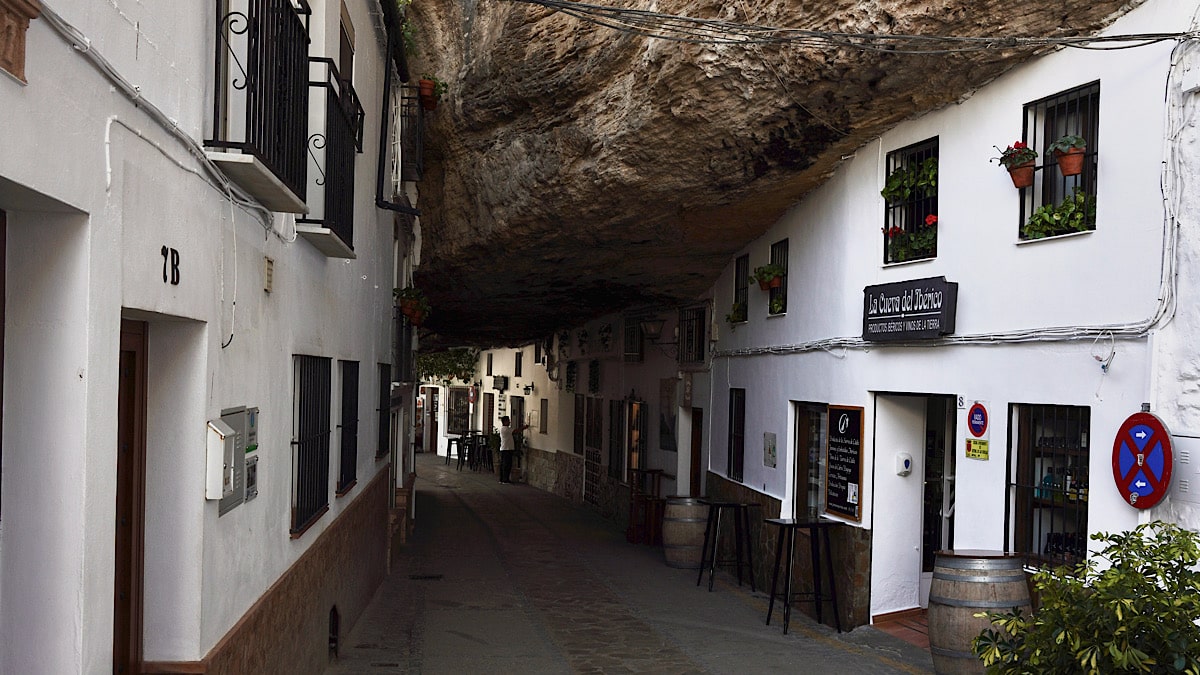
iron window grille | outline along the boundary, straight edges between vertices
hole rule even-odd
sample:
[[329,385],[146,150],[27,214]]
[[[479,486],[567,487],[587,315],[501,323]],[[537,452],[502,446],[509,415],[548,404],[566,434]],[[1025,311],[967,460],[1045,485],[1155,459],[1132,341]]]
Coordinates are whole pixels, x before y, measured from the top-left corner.
[[523,369],[523,352],[517,350],[514,354],[514,377],[521,377]]
[[938,200],[937,179],[939,155],[939,143],[936,137],[890,152],[886,157],[885,204],[883,234],[884,264],[935,258],[937,254],[938,215]]
[[745,452],[745,400],[746,390],[742,388],[730,388],[729,393],[729,420],[727,466],[730,480],[742,482],[744,474]]
[[489,352],[486,357],[486,370],[485,374],[489,376],[493,375],[493,353]]
[[590,360],[588,367],[588,393],[593,395],[599,393],[600,388],[601,370],[600,360]]
[[450,434],[465,434],[470,428],[469,387],[450,387],[447,394],[447,424],[446,431]]
[[401,311],[398,305],[393,305],[393,361],[397,366],[395,374],[397,381],[407,383],[416,382],[416,374],[413,337],[414,329],[408,319]]
[[[1101,84],[1097,81],[1026,104],[1024,108],[1023,138],[1029,147],[1040,151],[1041,163],[1036,166],[1033,186],[1020,189],[1019,239],[1026,240],[1096,229],[1095,217],[1098,153],[1098,118]],[[1082,174],[1064,177],[1057,169],[1057,160],[1047,146],[1065,135],[1080,135],[1086,142]],[[1030,218],[1039,212],[1046,213],[1045,209],[1060,209],[1067,200],[1075,200],[1082,212],[1082,218],[1056,229],[1040,232],[1029,229]]]
[[541,398],[539,404],[539,411],[538,430],[540,434],[548,434],[548,428],[549,408],[548,399],[544,398]]
[[239,151],[254,156],[301,201],[306,200],[306,140],[308,132],[308,22],[312,12],[306,0],[219,0],[216,5],[216,25],[213,115],[211,137],[204,142],[208,147]]
[[317,74],[309,84],[317,93],[323,92],[325,96],[323,114],[313,116],[312,132],[308,139],[308,153],[316,174],[312,184],[324,188],[309,201],[310,213],[308,217],[297,218],[297,222],[317,224],[334,232],[348,248],[353,249],[353,239],[355,155],[361,152],[365,114],[356,93],[349,82],[341,78],[332,59],[314,57],[309,59],[310,66]]
[[575,394],[574,398],[573,443],[573,452],[576,454],[583,454],[586,438],[586,402],[584,394]]
[[770,263],[778,266],[783,270],[780,286],[769,288],[769,305],[768,310],[770,314],[781,314],[786,312],[787,285],[788,273],[788,240],[784,239],[771,245],[770,253]]
[[390,439],[391,405],[390,401],[391,387],[391,365],[382,363],[377,364],[378,371],[377,410],[377,444],[375,458],[379,459],[390,455]]
[[679,328],[678,361],[680,365],[702,366],[706,358],[707,333],[706,326],[707,307],[703,306],[698,306],[680,309],[678,323]]
[[1090,409],[1086,407],[1054,405],[1026,405],[1014,404],[1010,416],[1018,428],[1010,435],[1010,475],[1009,496],[1013,503],[1012,550],[1025,554],[1032,565],[1075,565],[1083,559],[1086,549],[1090,475],[1089,456]]
[[626,317],[624,323],[624,350],[624,362],[638,363],[642,362],[644,358],[644,341],[640,321],[634,318]]
[[735,265],[733,295],[733,302],[730,313],[731,322],[743,322],[748,320],[748,288],[750,271],[749,266],[749,255],[742,255],[735,259]]
[[340,465],[337,492],[339,496],[345,494],[357,483],[357,455],[358,441],[359,363],[352,361],[340,361],[342,379],[340,437]]
[[402,182],[423,180],[423,112],[415,87],[398,87],[394,96],[395,123],[393,139],[393,189],[396,194],[402,193]]
[[599,397],[588,397],[586,404],[586,416],[585,447],[599,452],[603,446],[603,399]]
[[292,514],[290,531],[293,538],[299,536],[328,510],[329,458],[331,427],[331,359],[316,356],[294,355],[293,436]]

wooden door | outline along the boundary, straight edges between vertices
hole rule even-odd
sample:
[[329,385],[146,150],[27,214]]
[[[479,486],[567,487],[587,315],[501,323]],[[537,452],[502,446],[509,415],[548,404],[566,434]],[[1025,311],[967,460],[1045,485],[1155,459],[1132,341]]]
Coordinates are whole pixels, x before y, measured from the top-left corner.
[[113,672],[117,674],[139,673],[142,653],[142,611],[145,478],[145,437],[146,323],[122,320],[120,343],[118,395],[118,428],[116,501]]

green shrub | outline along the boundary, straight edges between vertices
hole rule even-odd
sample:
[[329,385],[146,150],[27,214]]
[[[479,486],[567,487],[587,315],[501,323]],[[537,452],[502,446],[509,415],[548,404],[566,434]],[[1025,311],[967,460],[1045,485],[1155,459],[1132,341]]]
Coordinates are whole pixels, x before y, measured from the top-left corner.
[[[1200,573],[1194,568],[1200,559],[1200,535],[1173,524],[1155,521],[1121,534],[1095,534],[1092,539],[1106,544],[1102,552],[1073,569],[1064,568],[1039,572],[1032,577],[1040,599],[1040,607],[1029,617],[1016,612],[982,614],[998,627],[986,629],[974,640],[973,649],[991,673],[1012,674],[1190,673],[1200,675],[1200,629],[1195,622],[1200,615]],[[1107,561],[1110,566],[1100,571],[1097,558]]]

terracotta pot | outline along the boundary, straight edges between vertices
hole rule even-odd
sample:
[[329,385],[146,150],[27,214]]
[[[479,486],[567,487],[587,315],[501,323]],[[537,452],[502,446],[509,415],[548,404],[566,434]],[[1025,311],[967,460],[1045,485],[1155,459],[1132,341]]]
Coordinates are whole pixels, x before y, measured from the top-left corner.
[[419,79],[418,86],[419,95],[423,97],[428,96],[433,96],[436,84],[433,80],[425,79]]
[[1073,176],[1078,175],[1082,173],[1085,156],[1085,148],[1071,148],[1066,153],[1056,150],[1054,154],[1060,171],[1064,177]]
[[768,281],[759,280],[758,282],[760,289],[764,291],[769,290],[770,286],[770,282]]
[[411,298],[401,298],[399,303],[402,313],[407,314],[417,310],[419,307],[419,300]]
[[1024,164],[1012,167],[1008,169],[1013,183],[1017,189],[1032,186],[1034,179],[1035,166],[1032,160]]
[[432,96],[423,96],[419,97],[422,108],[428,111],[431,111],[436,109],[438,103],[438,99]]
[[404,314],[408,317],[410,324],[418,327],[422,325],[425,313],[419,310],[414,310],[412,313],[406,312]]
[[776,277],[769,281],[769,288],[778,288],[782,286],[782,277]]

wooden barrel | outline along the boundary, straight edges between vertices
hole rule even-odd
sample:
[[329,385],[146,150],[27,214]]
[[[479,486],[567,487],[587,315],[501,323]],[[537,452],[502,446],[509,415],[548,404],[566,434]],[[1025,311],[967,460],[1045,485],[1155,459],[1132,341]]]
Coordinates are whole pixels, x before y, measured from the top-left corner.
[[708,507],[695,498],[676,496],[669,496],[666,500],[663,519],[662,538],[665,556],[667,565],[675,568],[698,569],[700,565]]
[[930,590],[927,618],[929,643],[935,672],[941,675],[975,673],[985,673],[982,663],[972,652],[971,641],[992,624],[986,619],[973,616],[980,612],[1005,612],[1018,607],[1027,615],[1031,612],[1030,598],[1023,567],[1023,557],[998,551],[970,550],[953,550],[937,552]]

